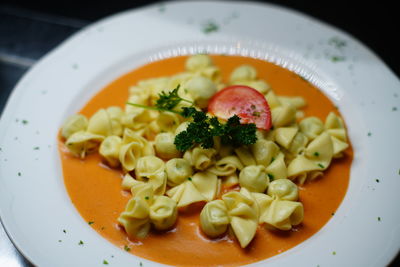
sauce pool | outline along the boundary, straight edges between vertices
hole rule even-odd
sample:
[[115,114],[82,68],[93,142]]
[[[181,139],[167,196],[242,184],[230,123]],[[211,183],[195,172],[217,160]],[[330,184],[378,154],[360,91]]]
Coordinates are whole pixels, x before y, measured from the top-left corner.
[[[121,187],[122,172],[104,165],[98,153],[88,155],[84,160],[71,156],[60,139],[59,150],[61,158],[65,185],[73,203],[86,222],[93,222],[90,226],[105,238],[122,249],[129,247],[132,254],[157,262],[177,266],[234,266],[252,263],[274,256],[299,244],[317,232],[327,223],[341,203],[347,191],[353,152],[351,147],[346,150],[344,158],[334,159],[322,177],[299,187],[300,200],[304,206],[304,222],[290,231],[271,231],[259,226],[255,237],[246,249],[242,249],[236,241],[228,235],[215,239],[210,239],[201,233],[199,226],[199,214],[203,205],[192,205],[190,209],[180,213],[175,227],[167,232],[152,232],[143,240],[129,240],[124,230],[117,224],[117,219],[131,196],[129,192],[123,191]],[[308,104],[303,110],[306,116],[315,116],[324,121],[329,112],[333,111],[340,115],[331,101],[318,89],[292,72],[271,63],[247,57],[214,55],[212,58],[216,66],[220,67],[223,81],[227,81],[229,75],[234,68],[242,64],[249,64],[257,69],[259,78],[267,81],[277,95],[288,96],[302,96]],[[184,64],[187,57],[182,56],[151,63],[124,75],[107,86],[91,99],[83,108],[80,113],[89,117],[99,109],[111,106],[124,106],[128,96],[128,88],[141,80],[163,76],[168,76],[184,71]]]

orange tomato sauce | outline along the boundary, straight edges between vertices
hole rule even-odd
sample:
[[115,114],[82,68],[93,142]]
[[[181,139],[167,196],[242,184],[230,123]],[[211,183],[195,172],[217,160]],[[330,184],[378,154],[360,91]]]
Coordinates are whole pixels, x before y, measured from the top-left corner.
[[[304,222],[290,231],[271,231],[259,226],[255,237],[246,249],[242,249],[236,240],[227,234],[219,239],[210,239],[201,233],[199,226],[199,214],[203,205],[194,205],[184,212],[180,212],[175,227],[167,232],[152,232],[143,240],[130,240],[122,228],[117,224],[117,219],[130,197],[130,193],[121,189],[121,179],[123,174],[120,170],[107,168],[97,153],[89,155],[84,159],[75,158],[68,153],[61,139],[59,145],[65,185],[72,201],[84,220],[94,222],[91,226],[101,235],[122,249],[126,246],[130,248],[130,253],[156,262],[178,266],[234,266],[252,263],[274,256],[299,244],[320,230],[331,218],[343,199],[348,186],[350,169],[353,156],[352,148],[347,149],[343,158],[333,160],[330,167],[324,172],[324,176],[299,187],[300,199],[304,206]],[[308,104],[303,110],[307,116],[316,116],[324,121],[330,111],[338,112],[334,105],[321,91],[292,72],[271,63],[255,59],[236,56],[213,55],[214,62],[221,70],[223,81],[227,81],[232,70],[241,64],[250,64],[257,69],[259,78],[264,79],[271,85],[276,94],[287,96],[303,96]],[[128,94],[128,88],[143,79],[171,75],[184,71],[184,63],[187,57],[182,56],[151,63],[129,72],[108,85],[90,100],[83,108],[80,113],[89,117],[99,109],[114,105],[124,107]]]

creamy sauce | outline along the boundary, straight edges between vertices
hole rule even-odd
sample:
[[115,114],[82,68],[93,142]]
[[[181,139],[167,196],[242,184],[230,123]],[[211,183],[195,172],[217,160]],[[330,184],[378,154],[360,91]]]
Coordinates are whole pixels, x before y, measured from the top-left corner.
[[[248,264],[274,256],[299,244],[320,230],[331,218],[343,199],[348,186],[350,169],[353,156],[352,148],[347,149],[343,158],[333,160],[330,167],[324,173],[323,177],[300,187],[300,200],[303,204],[305,214],[303,223],[289,231],[271,231],[259,226],[256,236],[246,249],[242,249],[234,238],[227,235],[213,240],[206,237],[199,228],[199,214],[204,204],[197,204],[180,213],[175,227],[167,232],[151,232],[148,237],[142,240],[129,240],[125,232],[117,223],[117,219],[130,197],[130,193],[121,189],[122,171],[108,168],[97,153],[88,156],[83,160],[70,156],[60,139],[59,146],[63,169],[64,180],[69,196],[83,218],[88,222],[94,222],[91,226],[106,239],[123,249],[126,246],[130,247],[130,253],[159,263],[184,266],[232,266]],[[223,81],[228,81],[228,76],[235,67],[242,64],[250,64],[256,68],[261,79],[265,79],[272,87],[277,95],[290,96],[302,96],[307,101],[307,105],[303,110],[306,116],[315,116],[324,121],[329,112],[333,111],[339,114],[331,101],[316,88],[293,73],[274,64],[254,59],[236,56],[212,56],[215,64],[221,68]],[[148,64],[125,75],[110,84],[92,98],[80,112],[89,117],[99,109],[114,105],[123,107],[128,97],[128,88],[140,80],[157,77],[171,75],[184,71],[184,63],[187,57],[176,57]]]

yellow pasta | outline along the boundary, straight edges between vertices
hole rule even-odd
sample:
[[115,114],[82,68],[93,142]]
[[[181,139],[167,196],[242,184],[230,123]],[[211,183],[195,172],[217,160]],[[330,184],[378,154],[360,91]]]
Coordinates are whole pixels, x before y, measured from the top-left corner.
[[264,192],[268,186],[269,182],[269,178],[267,174],[264,166],[260,165],[251,165],[253,166],[248,166],[246,167],[240,172],[239,177],[239,182],[241,187],[245,187],[247,189],[252,192]]
[[239,170],[239,171],[243,169],[243,166],[238,157],[234,156],[228,156],[219,160],[215,163],[216,164],[207,170],[212,173],[213,173],[218,176],[228,176],[232,175],[237,171],[235,170]]
[[137,161],[135,171],[135,175],[137,180],[145,181],[152,185],[153,189],[155,195],[162,195],[165,193],[167,181],[167,175],[165,171],[165,165],[164,161],[154,156],[146,156],[140,157]]
[[71,135],[66,141],[66,146],[70,152],[74,155],[78,157],[84,158],[86,154],[88,154],[94,152],[102,141],[104,140],[104,136],[91,133],[83,131],[78,131]]
[[173,158],[175,159],[170,159],[166,164],[166,170],[168,181],[168,185],[173,186],[179,185],[190,177],[192,176],[193,172],[192,168],[190,164],[187,160],[180,158]]
[[67,119],[62,127],[61,131],[61,135],[65,138],[67,139],[73,134],[80,131],[86,131],[88,125],[88,121],[86,117],[80,114],[74,114]]
[[216,154],[216,150],[212,148],[210,149],[205,149],[200,147],[196,147],[191,150],[189,150],[185,152],[183,157],[196,169],[201,171],[205,170],[214,164],[214,158]]
[[206,204],[202,210],[200,214],[200,226],[202,230],[207,236],[212,237],[216,237],[221,235],[227,231],[230,221],[225,203],[221,200],[215,200]]
[[151,222],[157,230],[166,230],[170,228],[175,224],[177,217],[177,206],[175,201],[165,196],[156,196],[154,202],[150,207],[149,215]]
[[242,248],[246,247],[251,241],[254,237],[257,229],[258,223],[258,217],[256,211],[252,207],[254,203],[252,199],[245,197],[242,193],[232,191],[227,193],[222,196],[222,198],[227,208],[230,219],[230,225]]
[[109,136],[103,140],[103,141],[100,146],[99,150],[99,154],[104,158],[111,167],[118,167],[120,164],[119,158],[119,154],[122,143],[122,139],[118,136],[112,135],[114,136]]
[[88,124],[87,128],[87,132],[94,134],[101,135],[105,137],[110,135],[113,134],[111,119],[105,109],[100,109],[90,118]]
[[179,157],[181,156],[181,152],[179,152],[174,144],[175,135],[171,133],[160,133],[156,136],[155,141],[155,146],[156,154],[160,157],[164,159],[169,159]]

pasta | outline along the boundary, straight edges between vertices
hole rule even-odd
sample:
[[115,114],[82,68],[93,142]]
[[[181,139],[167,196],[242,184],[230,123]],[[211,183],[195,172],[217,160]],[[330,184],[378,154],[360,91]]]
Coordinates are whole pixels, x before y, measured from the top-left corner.
[[254,201],[246,197],[240,193],[231,191],[222,196],[223,201],[224,201],[227,208],[230,219],[230,225],[242,248],[246,247],[254,237],[257,229],[258,223],[258,219],[256,211],[252,207]]
[[[259,225],[263,225],[262,231],[274,230],[288,231],[301,224],[305,215],[298,186],[322,176],[336,158],[343,157],[349,145],[346,128],[342,119],[332,111],[324,120],[314,116],[305,117],[307,110],[300,110],[307,105],[304,97],[278,96],[267,81],[259,78],[256,68],[250,65],[242,65],[235,68],[230,75],[227,84],[248,86],[255,89],[265,97],[271,110],[272,128],[268,130],[257,129],[257,141],[248,145],[236,146],[228,145],[223,135],[213,136],[208,147],[196,142],[188,149],[179,151],[175,141],[177,136],[188,128],[195,118],[187,118],[183,112],[177,112],[184,107],[194,107],[199,110],[207,107],[211,98],[226,85],[221,82],[221,72],[208,55],[189,56],[185,63],[185,71],[174,75],[143,80],[129,88],[127,103],[124,107],[112,106],[101,108],[89,117],[79,114],[69,117],[61,128],[60,136],[69,152],[76,157],[83,158],[97,150],[103,162],[113,168],[121,171],[121,188],[132,194],[118,220],[130,239],[144,239],[152,229],[163,231],[173,228],[179,218],[179,213],[194,207],[200,208],[199,227],[208,238],[217,238],[228,233],[233,234],[242,248],[248,247],[255,236]],[[160,98],[160,94],[164,96],[175,91],[179,103],[171,109],[146,108],[142,106],[154,106]],[[212,116],[210,111],[203,116]]]
[[104,158],[111,167],[118,167],[120,164],[119,158],[119,154],[122,143],[122,139],[118,136],[112,135],[114,136],[109,136],[103,140],[103,141],[100,146],[99,150],[99,154]]
[[95,113],[89,120],[88,124],[87,129],[88,132],[106,137],[112,134],[113,133],[111,120],[108,114],[105,109],[101,109]]
[[178,157],[182,154],[176,149],[176,147],[174,144],[174,140],[175,136],[171,133],[160,133],[156,136],[155,141],[155,145],[156,154],[160,157],[165,159],[169,159],[177,157]]
[[173,158],[175,159],[170,159],[166,164],[166,169],[168,180],[168,185],[173,186],[179,185],[187,179],[192,176],[193,172],[192,168],[190,164],[187,160],[180,158]]
[[165,170],[165,165],[164,161],[154,156],[145,156],[141,157],[137,160],[137,164],[135,170],[135,176],[137,180],[142,181],[146,181],[153,186],[153,190],[155,195],[162,195],[165,193],[167,181],[167,176]]
[[184,207],[196,202],[206,201],[212,201],[216,197],[219,192],[220,186],[220,182],[215,174],[207,172],[198,172],[181,184],[167,191],[167,195],[174,199],[178,203],[178,207]]
[[239,182],[241,187],[245,187],[247,189],[252,192],[264,192],[268,186],[269,182],[269,178],[265,170],[265,167],[261,165],[251,165],[253,166],[248,166],[246,167],[240,172],[239,177]]
[[79,131],[69,136],[69,137],[66,141],[66,146],[70,152],[74,155],[79,157],[84,158],[86,154],[90,153],[95,151],[99,145],[99,143],[103,141],[104,137],[100,135],[98,135],[83,131]]
[[215,93],[217,90],[215,85],[212,81],[211,79],[205,77],[199,76],[195,76],[187,82],[184,86],[184,88],[193,99],[198,107],[203,108],[207,107],[208,101]]
[[205,170],[213,164],[214,157],[216,154],[216,150],[211,148],[212,149],[206,149],[198,147],[195,147],[194,149],[186,151],[183,157],[196,169],[201,171]]
[[86,117],[80,114],[75,114],[71,116],[65,121],[65,122],[62,128],[61,133],[62,136],[67,139],[73,134],[80,131],[86,131],[88,125],[88,121]]
[[153,196],[153,189],[151,185],[143,183],[135,183],[131,189],[133,196],[128,202],[125,209],[118,218],[118,222],[122,225],[129,236],[135,238],[142,238],[146,237],[152,224],[157,230],[166,230],[174,225],[177,217],[177,211],[176,202],[165,196]]
[[216,237],[221,235],[227,231],[230,221],[228,216],[228,212],[226,207],[224,201],[220,200],[216,200],[209,202],[205,205],[200,214],[200,226],[202,230],[207,236],[212,237]]

